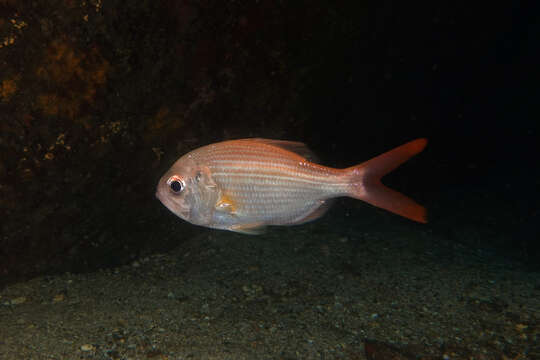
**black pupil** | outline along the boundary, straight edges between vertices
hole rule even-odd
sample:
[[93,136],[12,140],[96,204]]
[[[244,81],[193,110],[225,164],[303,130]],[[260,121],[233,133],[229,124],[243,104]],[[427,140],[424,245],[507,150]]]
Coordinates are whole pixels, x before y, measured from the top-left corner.
[[182,189],[182,185],[180,181],[176,180],[170,183],[170,188],[171,186],[172,191],[176,193],[181,191]]

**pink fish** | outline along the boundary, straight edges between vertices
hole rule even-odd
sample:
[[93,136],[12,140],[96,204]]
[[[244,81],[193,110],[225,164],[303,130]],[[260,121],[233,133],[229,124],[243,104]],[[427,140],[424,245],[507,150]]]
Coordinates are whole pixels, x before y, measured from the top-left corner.
[[379,179],[423,150],[427,143],[427,139],[416,139],[361,164],[343,169],[335,169],[311,162],[313,155],[303,143],[297,142],[253,138],[220,142],[199,148],[184,155],[164,174],[157,185],[156,196],[173,213],[192,224],[250,234],[260,233],[266,225],[296,225],[317,219],[325,213],[332,198],[346,196],[358,199],[415,221],[423,223],[427,222],[425,208],[402,194],[384,186]]

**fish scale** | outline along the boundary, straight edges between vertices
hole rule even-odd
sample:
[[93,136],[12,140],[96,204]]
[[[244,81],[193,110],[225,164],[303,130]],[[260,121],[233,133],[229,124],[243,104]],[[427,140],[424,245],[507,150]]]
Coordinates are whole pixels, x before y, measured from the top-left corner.
[[[321,204],[318,200],[322,200],[335,192],[336,187],[335,182],[328,176],[340,171],[318,165],[306,163],[305,159],[300,156],[291,156],[290,152],[285,152],[280,148],[268,145],[255,149],[247,143],[208,149],[208,153],[200,156],[207,156],[209,160],[209,166],[214,179],[223,190],[224,195],[228,198],[235,199],[235,209],[238,214],[272,225],[287,224],[301,216],[308,210]],[[267,195],[259,198],[258,194]]]

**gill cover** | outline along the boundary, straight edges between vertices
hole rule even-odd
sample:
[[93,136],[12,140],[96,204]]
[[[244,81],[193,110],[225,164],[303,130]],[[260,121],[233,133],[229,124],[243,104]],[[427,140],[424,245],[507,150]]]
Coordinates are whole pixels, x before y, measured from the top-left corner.
[[197,167],[191,176],[187,178],[184,200],[185,204],[189,207],[189,218],[187,220],[195,224],[202,225],[206,225],[211,223],[215,206],[220,197],[220,192],[219,188],[212,178],[210,171],[207,167]]

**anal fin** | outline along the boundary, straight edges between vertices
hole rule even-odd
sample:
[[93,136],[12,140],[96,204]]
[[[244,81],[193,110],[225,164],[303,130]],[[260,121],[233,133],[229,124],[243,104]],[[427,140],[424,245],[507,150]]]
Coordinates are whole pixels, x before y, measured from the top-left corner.
[[291,222],[283,225],[297,225],[302,224],[313,221],[323,216],[327,212],[334,202],[334,199],[328,199],[324,200],[320,200],[319,204],[316,206],[309,212],[303,216],[296,219]]

